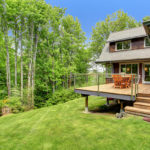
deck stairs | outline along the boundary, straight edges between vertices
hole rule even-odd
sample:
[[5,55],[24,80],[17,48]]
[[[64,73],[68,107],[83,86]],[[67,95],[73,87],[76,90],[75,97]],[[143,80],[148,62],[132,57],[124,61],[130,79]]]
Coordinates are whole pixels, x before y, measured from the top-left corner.
[[136,100],[133,105],[134,106],[126,106],[125,108],[125,112],[131,114],[140,116],[149,117],[150,119],[150,94],[145,94],[139,93],[137,96]]

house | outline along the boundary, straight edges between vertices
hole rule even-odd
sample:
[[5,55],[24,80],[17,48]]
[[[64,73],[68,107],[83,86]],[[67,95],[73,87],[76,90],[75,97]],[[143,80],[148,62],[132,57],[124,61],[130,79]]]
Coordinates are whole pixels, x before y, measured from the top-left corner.
[[[120,100],[121,104],[121,109],[123,109],[123,102],[128,101],[132,101],[134,102],[132,107],[130,106],[125,107],[126,112],[138,115],[146,116],[150,116],[150,38],[149,40],[150,34],[150,21],[146,21],[148,22],[144,22],[142,26],[122,31],[116,32],[111,33],[103,49],[99,59],[95,62],[98,64],[102,64],[106,66],[106,84],[98,86],[98,91],[96,86],[87,87],[81,88],[76,88],[74,92],[79,93],[86,97],[86,112],[88,108],[88,96],[91,95],[102,96],[107,97],[107,101],[109,98],[116,99]],[[109,74],[127,74],[125,75],[132,74],[130,75],[136,74],[138,77],[138,84],[137,82],[132,84],[132,87],[123,89],[118,89],[113,87],[112,82],[110,85],[109,81],[113,82],[112,75]]]
[[140,75],[140,83],[150,83],[150,41],[143,26],[126,30],[117,32],[111,33],[103,50],[101,54],[99,59],[95,62],[97,63],[101,63],[106,64],[106,68],[108,73],[121,73],[132,74],[136,74]]

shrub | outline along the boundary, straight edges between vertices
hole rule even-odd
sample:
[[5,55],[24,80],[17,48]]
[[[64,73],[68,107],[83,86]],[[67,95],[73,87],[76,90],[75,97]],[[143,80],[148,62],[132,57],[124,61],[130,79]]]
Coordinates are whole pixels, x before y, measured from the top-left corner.
[[2,114],[2,109],[3,105],[2,100],[0,100],[0,117]]
[[59,103],[65,103],[66,102],[74,99],[80,97],[80,95],[75,93],[74,90],[70,89],[63,89],[65,90],[57,91],[47,100],[45,105],[48,106],[55,105]]

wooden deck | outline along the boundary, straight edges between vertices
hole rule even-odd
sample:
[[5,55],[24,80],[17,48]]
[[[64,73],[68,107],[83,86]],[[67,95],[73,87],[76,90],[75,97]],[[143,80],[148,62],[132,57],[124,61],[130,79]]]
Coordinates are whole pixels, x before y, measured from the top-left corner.
[[[135,100],[135,98],[131,99],[131,87],[129,88],[122,88],[124,89],[118,88],[114,88],[113,83],[111,83],[109,84],[100,85],[99,88],[99,92],[98,90],[98,86],[93,86],[78,88],[75,89],[75,92],[78,93],[85,95],[93,95],[100,96],[109,97],[116,98],[124,100]],[[150,85],[146,84],[139,84],[138,92],[141,93],[146,94],[150,94]],[[134,94],[135,92],[135,88],[133,88],[133,95],[136,95]]]

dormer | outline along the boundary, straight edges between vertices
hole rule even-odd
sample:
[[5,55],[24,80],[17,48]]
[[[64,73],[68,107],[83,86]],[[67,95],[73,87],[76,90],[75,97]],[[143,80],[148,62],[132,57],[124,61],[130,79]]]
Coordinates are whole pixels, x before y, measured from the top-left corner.
[[148,34],[145,30],[144,26],[140,26],[142,27],[138,27],[130,29],[124,30],[125,31],[114,32],[110,34],[106,44],[105,45],[99,58],[99,59],[96,60],[96,63],[121,62],[130,61],[130,60],[134,61],[141,60],[145,60],[150,59],[150,41],[148,37],[149,31]]
[[150,20],[143,22],[143,25],[147,35],[150,37]]
[[107,42],[109,43],[109,52],[114,52],[123,51],[132,50],[143,49],[147,47],[148,46],[150,46],[150,44],[145,31],[143,27],[139,27],[135,28],[122,31],[111,33],[109,37]]

